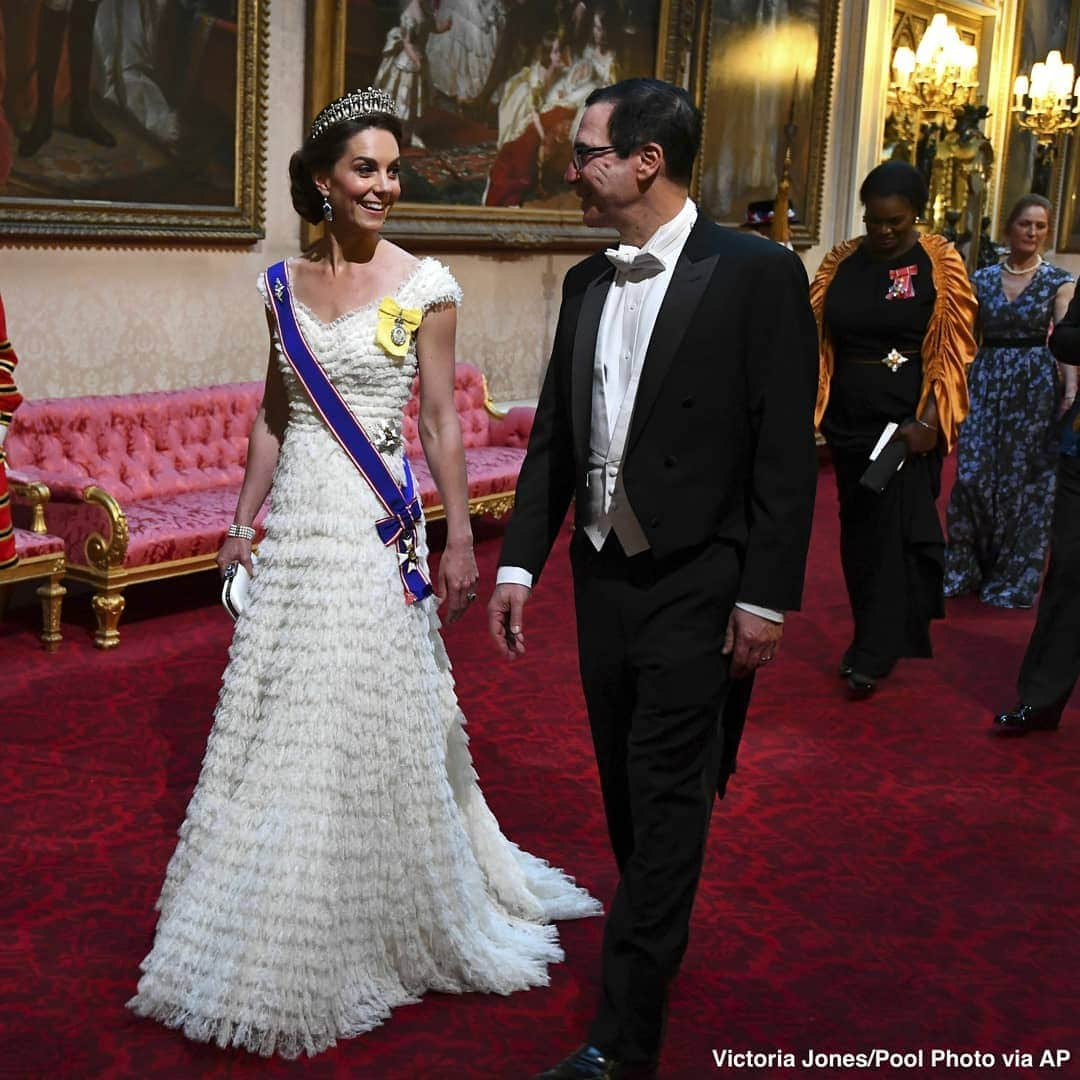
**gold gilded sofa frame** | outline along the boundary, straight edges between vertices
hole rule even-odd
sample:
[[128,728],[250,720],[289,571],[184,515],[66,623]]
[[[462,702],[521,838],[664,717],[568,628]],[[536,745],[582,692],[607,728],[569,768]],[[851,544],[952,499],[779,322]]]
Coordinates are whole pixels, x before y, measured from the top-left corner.
[[[100,506],[109,520],[109,537],[96,532],[87,539],[84,550],[85,564],[67,562],[66,573],[71,578],[88,584],[95,590],[91,602],[96,618],[95,645],[106,650],[119,644],[119,623],[125,607],[124,588],[133,584],[161,580],[216,568],[216,552],[127,569],[123,567],[130,538],[127,517],[116,498],[100,487],[92,486],[86,490],[84,501]],[[503,517],[513,509],[515,494],[511,491],[486,494],[469,500],[470,515]],[[507,415],[496,407],[490,397],[486,377],[483,377],[484,405],[486,411],[497,420]],[[425,520],[434,521],[445,519],[445,507],[440,503],[424,509]],[[44,485],[33,485],[43,490],[47,501],[48,492]]]
[[[20,558],[15,566],[0,572],[0,615],[2,615],[9,593],[9,587],[20,582],[47,578],[35,591],[41,603],[42,627],[40,639],[46,651],[55,652],[61,643],[61,609],[66,590],[62,583],[66,568],[65,554],[62,550],[58,552]],[[44,507],[50,496],[47,486],[40,483],[24,483],[10,481],[11,492],[32,509],[31,531],[40,535],[47,534]]]

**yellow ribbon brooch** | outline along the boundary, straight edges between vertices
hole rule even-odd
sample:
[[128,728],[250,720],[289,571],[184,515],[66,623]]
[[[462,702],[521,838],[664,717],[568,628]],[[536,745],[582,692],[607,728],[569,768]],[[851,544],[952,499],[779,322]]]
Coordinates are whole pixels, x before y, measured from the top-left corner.
[[386,297],[380,302],[377,322],[376,341],[390,356],[403,357],[407,355],[411,338],[419,328],[423,317],[423,309],[403,308],[391,297]]

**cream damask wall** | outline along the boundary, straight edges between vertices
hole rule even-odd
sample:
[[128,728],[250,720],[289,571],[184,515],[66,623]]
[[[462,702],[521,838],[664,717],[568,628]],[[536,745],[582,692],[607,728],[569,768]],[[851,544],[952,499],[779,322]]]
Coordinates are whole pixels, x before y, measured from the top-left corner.
[[[241,252],[212,250],[37,249],[0,247],[0,281],[11,337],[20,358],[20,386],[30,397],[63,396],[173,388],[261,377],[266,365],[266,328],[254,282],[265,265],[298,251],[299,226],[288,199],[287,161],[303,135],[304,3],[279,1],[271,5],[270,79],[265,241]],[[496,400],[531,398],[537,393],[553,332],[564,272],[580,257],[571,253],[505,253],[442,255],[462,286],[465,298],[459,319],[458,356],[483,368]],[[887,32],[887,5],[875,0],[843,0],[820,245],[802,254],[811,273],[831,245],[857,229],[858,208],[854,193],[881,133],[876,128],[878,106],[867,89],[874,77],[862,60],[881,51],[875,37]],[[1057,263],[1080,273],[1080,256],[1056,256]]]

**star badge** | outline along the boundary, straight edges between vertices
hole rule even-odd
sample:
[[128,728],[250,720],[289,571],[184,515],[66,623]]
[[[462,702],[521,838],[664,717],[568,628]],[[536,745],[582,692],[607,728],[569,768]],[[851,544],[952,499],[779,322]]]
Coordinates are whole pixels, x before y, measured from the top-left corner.
[[896,373],[902,365],[908,362],[909,358],[898,351],[894,348],[880,361],[887,366],[892,373]]

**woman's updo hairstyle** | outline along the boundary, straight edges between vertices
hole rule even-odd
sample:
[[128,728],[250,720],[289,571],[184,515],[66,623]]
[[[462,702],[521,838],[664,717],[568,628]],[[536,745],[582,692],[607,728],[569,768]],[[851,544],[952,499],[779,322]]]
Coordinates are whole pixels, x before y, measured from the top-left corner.
[[907,162],[893,159],[878,165],[868,173],[862,184],[859,194],[860,201],[865,206],[869,199],[897,196],[906,200],[912,207],[917,217],[923,216],[929,196],[929,191],[926,179],[920,170]]
[[402,123],[394,113],[394,100],[383,91],[371,87],[362,91],[352,91],[328,105],[318,114],[301,148],[292,155],[289,165],[291,199],[295,210],[303,219],[313,224],[323,221],[323,198],[316,187],[313,178],[314,174],[330,172],[343,155],[350,140],[358,133],[369,128],[377,128],[389,132],[400,145],[403,139]]

